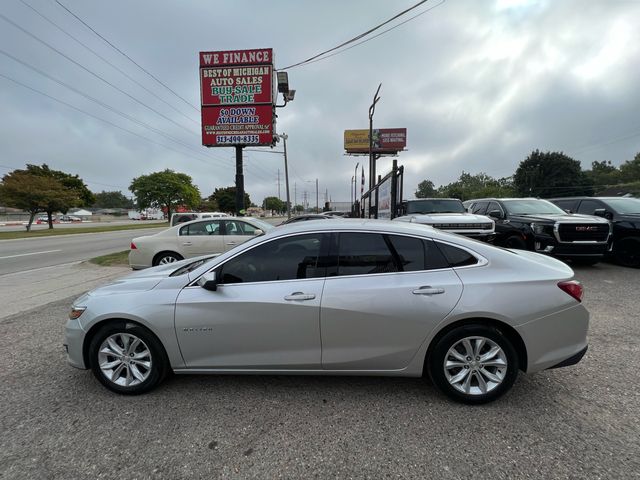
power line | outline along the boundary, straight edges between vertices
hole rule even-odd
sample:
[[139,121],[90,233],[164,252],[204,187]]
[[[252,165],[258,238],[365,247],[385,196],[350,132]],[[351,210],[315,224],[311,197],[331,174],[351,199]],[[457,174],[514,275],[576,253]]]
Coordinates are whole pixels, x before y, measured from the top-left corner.
[[395,15],[387,20],[364,32],[344,42],[339,45],[324,51],[307,59],[278,70],[283,71],[315,61],[328,54],[357,41],[367,36],[385,25],[394,21],[414,9],[430,0],[422,0],[405,10]]
[[[208,162],[200,158],[185,153],[163,144],[155,141],[137,133],[127,129],[107,120],[94,115],[57,98],[50,95],[25,84],[15,79],[0,73],[0,77],[1,77],[34,92],[44,96],[52,100],[95,119],[108,124],[118,129],[140,138],[151,143],[173,151],[181,155],[192,158],[206,164],[207,166],[211,166]],[[208,161],[211,158],[205,157]]]
[[29,8],[46,21],[93,54],[116,70],[131,81],[153,96],[179,114],[183,116],[188,120],[199,125],[199,122],[188,116],[160,97],[143,85],[143,84],[132,77],[124,71],[74,36],[65,30],[34,7],[23,0],[18,0],[24,5]]
[[315,63],[332,57],[343,53],[349,50],[381,36],[390,31],[401,26],[418,17],[444,4],[446,0],[441,0],[439,3],[406,20],[375,35],[362,41],[341,50],[309,62],[307,64]]
[[94,72],[80,63],[76,61],[51,45],[11,20],[1,13],[0,14],[0,18],[42,44],[53,51],[87,72],[93,76],[131,99],[170,122],[190,133],[195,134],[193,131],[178,123],[121,89]]
[[154,75],[139,64],[128,55],[108,40],[89,25],[77,15],[59,1],[55,0],[57,4],[80,22],[110,46],[126,58],[144,72],[190,107],[199,112],[200,110],[173,90]]

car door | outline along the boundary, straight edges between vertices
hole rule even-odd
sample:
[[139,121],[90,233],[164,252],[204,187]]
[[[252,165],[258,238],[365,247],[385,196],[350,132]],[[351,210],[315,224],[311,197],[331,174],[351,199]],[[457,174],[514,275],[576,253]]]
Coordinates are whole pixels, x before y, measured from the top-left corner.
[[206,254],[221,253],[225,252],[224,243],[224,237],[222,234],[222,228],[220,220],[207,220],[188,224],[179,229],[178,234],[178,251],[183,257],[187,258]]
[[278,238],[251,248],[232,258],[215,270],[219,283],[215,292],[196,286],[190,286],[182,290],[176,302],[175,321],[176,333],[186,365],[190,368],[245,369],[258,370],[281,369],[321,369],[320,323],[320,306],[325,270],[321,263],[321,253],[328,243],[328,235],[315,233]]
[[245,242],[254,237],[258,228],[244,221],[238,220],[225,220],[224,223],[225,227],[224,234],[224,245],[225,251],[229,250],[240,244]]
[[345,232],[338,235],[337,245],[331,246],[339,252],[330,256],[337,264],[335,272],[329,272],[324,288],[321,310],[322,350],[322,367],[327,370],[394,370],[406,367],[428,334],[456,305],[461,295],[463,284],[433,242],[415,237],[375,233]]

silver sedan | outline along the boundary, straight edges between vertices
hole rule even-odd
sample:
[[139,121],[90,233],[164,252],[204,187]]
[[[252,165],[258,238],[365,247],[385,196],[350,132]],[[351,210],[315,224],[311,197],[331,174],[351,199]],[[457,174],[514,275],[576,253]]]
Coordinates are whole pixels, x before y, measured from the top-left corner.
[[187,260],[138,272],[86,294],[74,302],[66,328],[66,348],[71,366],[91,370],[102,384],[118,393],[139,394],[156,387],[167,373],[372,375],[429,377],[440,390],[453,399],[471,404],[493,401],[511,388],[520,370],[528,373],[577,363],[587,350],[588,312],[581,303],[582,289],[568,266],[557,260],[528,251],[511,251],[419,225],[367,220],[329,220],[283,226],[212,258]]

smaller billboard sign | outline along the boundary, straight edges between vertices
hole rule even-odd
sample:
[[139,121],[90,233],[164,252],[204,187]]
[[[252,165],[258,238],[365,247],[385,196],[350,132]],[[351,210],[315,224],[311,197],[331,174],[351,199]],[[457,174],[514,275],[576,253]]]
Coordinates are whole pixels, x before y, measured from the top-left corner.
[[390,176],[378,186],[378,205],[377,218],[382,219],[391,219],[391,188],[392,176]]
[[204,146],[254,145],[266,145],[271,146],[273,142],[273,106],[269,105],[264,105],[233,107],[208,107],[202,109],[202,140]]
[[[406,146],[407,128],[394,128],[392,129],[373,129],[373,144],[372,153],[394,153],[405,149]],[[345,130],[344,135],[344,147],[347,153],[369,153],[369,130]]]

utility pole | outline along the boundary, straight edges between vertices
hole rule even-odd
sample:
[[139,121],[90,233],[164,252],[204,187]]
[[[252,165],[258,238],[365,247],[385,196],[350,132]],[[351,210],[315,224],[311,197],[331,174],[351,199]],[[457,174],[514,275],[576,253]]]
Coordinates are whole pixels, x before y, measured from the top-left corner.
[[278,199],[281,200],[281,196],[280,181],[280,171],[278,168],[277,173],[277,177],[278,195]]
[[289,184],[288,167],[287,150],[286,141],[288,137],[285,133],[279,136],[283,139],[284,145],[284,149],[285,171],[286,193],[287,217],[289,220],[291,217],[291,212],[290,191]]
[[297,206],[297,182],[294,182],[294,205]]
[[[378,95],[382,84],[380,83],[378,88],[374,96],[373,102],[369,109],[369,190],[371,190],[376,183],[376,162],[377,158],[373,151],[373,118],[375,111],[375,105],[381,99]],[[369,210],[371,213],[371,195],[369,195]],[[374,216],[377,218],[377,215]]]
[[316,177],[316,213],[318,213],[320,212],[319,207],[318,187],[318,180]]
[[235,145],[236,155],[236,183],[235,214],[239,216],[244,214],[244,186],[243,163],[243,146],[239,145]]

